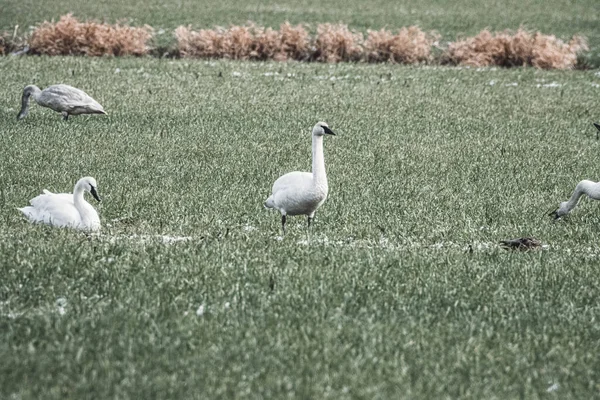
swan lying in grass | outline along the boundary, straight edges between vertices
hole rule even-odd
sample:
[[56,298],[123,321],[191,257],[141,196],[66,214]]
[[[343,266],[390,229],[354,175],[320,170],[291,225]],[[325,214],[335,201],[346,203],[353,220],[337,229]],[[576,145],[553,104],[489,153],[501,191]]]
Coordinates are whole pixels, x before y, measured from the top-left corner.
[[314,127],[312,131],[312,173],[295,171],[284,175],[279,178],[274,182],[271,195],[264,204],[267,208],[279,210],[282,216],[282,226],[283,234],[285,234],[286,215],[308,215],[308,227],[309,227],[317,209],[323,204],[327,197],[328,192],[328,188],[323,151],[323,138],[324,134],[335,135],[325,122],[319,122]]
[[558,219],[567,214],[573,209],[574,209],[578,202],[580,197],[585,194],[590,198],[594,200],[600,200],[600,182],[598,183],[592,181],[586,180],[581,180],[577,185],[571,197],[568,201],[560,203],[560,205],[558,209],[550,213],[549,215],[554,217],[554,219]]
[[68,119],[69,115],[90,114],[106,114],[102,106],[87,94],[81,90],[64,84],[60,84],[51,86],[41,91],[37,86],[33,85],[26,86],[23,92],[22,99],[22,107],[17,117],[18,121],[28,114],[30,96],[40,105],[61,113],[64,120]]
[[96,231],[100,229],[100,220],[97,212],[84,198],[84,191],[88,191],[99,202],[101,201],[98,195],[96,180],[92,177],[84,177],[77,182],[74,188],[73,194],[69,193],[53,193],[44,189],[42,194],[30,200],[31,206],[27,206],[19,209],[32,222],[37,222],[59,227],[68,227],[88,231]]

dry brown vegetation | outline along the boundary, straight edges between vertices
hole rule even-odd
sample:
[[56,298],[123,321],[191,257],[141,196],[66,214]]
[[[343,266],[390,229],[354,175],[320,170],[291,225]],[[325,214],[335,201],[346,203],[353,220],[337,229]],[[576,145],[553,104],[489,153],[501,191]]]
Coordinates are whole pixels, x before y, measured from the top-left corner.
[[271,59],[281,61],[290,59],[305,60],[309,47],[309,34],[302,25],[294,26],[286,23],[281,25],[279,31],[261,27],[251,24],[247,26],[232,26],[228,28],[203,29],[195,32],[191,28],[181,26],[176,29],[175,34],[180,55],[187,57],[210,58],[225,58],[247,60],[266,60]]
[[23,49],[26,45],[26,41],[22,38],[16,36],[16,28],[14,33],[6,32],[0,32],[0,55],[6,55],[13,52]]
[[265,60],[272,59],[281,61],[290,59],[299,60],[308,60],[332,63],[346,61],[416,63],[431,60],[431,47],[438,37],[435,33],[427,34],[417,27],[401,28],[396,35],[386,30],[370,31],[366,41],[361,33],[352,31],[344,24],[319,24],[316,35],[313,40],[305,27],[301,25],[293,26],[286,22],[280,26],[280,31],[250,25],[245,27],[233,26],[227,29],[223,28],[207,29],[195,31],[188,27],[177,27],[176,35],[179,54],[185,57]]
[[146,54],[149,50],[148,43],[152,36],[152,30],[149,26],[141,27],[131,27],[118,24],[112,25],[95,22],[80,22],[70,14],[61,17],[58,22],[44,22],[34,30],[29,41],[31,52],[35,54],[57,55],[118,56],[133,55],[138,56]]
[[6,48],[8,47],[7,39],[6,35],[4,35],[0,34],[0,55],[4,55],[8,53],[10,51]]
[[366,60],[369,62],[390,62],[411,64],[430,61],[431,57],[431,49],[440,37],[435,33],[425,33],[416,26],[407,27],[401,28],[396,35],[389,31],[383,29],[379,31],[368,31],[368,36],[364,44]]
[[451,43],[442,58],[442,63],[466,65],[477,67],[495,65],[507,67],[530,65],[537,68],[550,69],[567,69],[572,68],[577,64],[577,54],[588,49],[585,41],[582,37],[576,36],[566,43],[552,35],[544,35],[538,32],[532,34],[524,29],[519,29],[514,35],[510,31],[506,31],[493,34],[487,30],[482,31],[475,37]]
[[[513,33],[509,31],[493,33],[485,29],[476,36],[450,43],[442,54],[434,57],[431,49],[436,47],[440,36],[434,32],[425,32],[416,26],[400,28],[395,34],[385,28],[378,31],[368,30],[366,39],[361,32],[351,30],[345,24],[319,24],[316,28],[316,34],[311,36],[306,26],[301,24],[294,26],[286,21],[278,30],[258,26],[252,23],[242,26],[219,27],[195,31],[188,27],[180,26],[175,30],[176,48],[163,53],[193,58],[224,58],[244,60],[293,60],[327,62],[388,62],[410,64],[429,62],[482,67],[495,65],[504,67],[529,66],[545,69],[569,69],[577,66],[578,55],[588,49],[585,39],[576,35],[567,43],[553,36],[520,29]],[[52,55],[121,56],[149,54],[153,30],[150,26],[132,27],[120,24],[113,25],[95,22],[80,22],[70,14],[61,17],[58,22],[45,22],[36,28],[26,42],[23,38],[15,39],[16,34],[0,34],[0,56],[24,48],[29,44],[29,53]]]
[[350,31],[346,25],[342,24],[320,24],[317,28],[317,33],[314,44],[315,50],[313,57],[316,61],[327,62],[331,63],[343,61],[359,61],[363,56],[364,51],[363,44],[363,36],[361,33]]

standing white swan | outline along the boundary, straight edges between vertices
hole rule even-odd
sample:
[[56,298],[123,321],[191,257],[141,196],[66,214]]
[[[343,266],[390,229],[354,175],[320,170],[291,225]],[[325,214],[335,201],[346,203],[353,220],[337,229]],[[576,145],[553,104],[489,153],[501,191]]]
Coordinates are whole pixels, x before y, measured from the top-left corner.
[[590,198],[594,200],[600,200],[600,182],[597,183],[592,181],[586,180],[581,180],[577,185],[570,199],[565,202],[561,202],[559,208],[548,215],[555,217],[553,219],[557,219],[567,214],[573,209],[574,209],[578,202],[580,197],[585,194]]
[[17,117],[18,121],[28,115],[29,107],[29,100],[31,96],[39,105],[49,108],[62,114],[64,120],[68,119],[69,115],[90,114],[106,114],[102,106],[91,97],[81,90],[64,84],[60,84],[50,86],[43,90],[34,85],[25,86],[22,97],[22,107]]
[[308,215],[308,227],[309,227],[317,209],[323,204],[327,197],[328,192],[328,188],[323,151],[323,138],[324,134],[335,135],[325,122],[318,122],[314,127],[312,131],[312,173],[295,171],[284,175],[280,177],[274,182],[271,195],[264,203],[265,207],[273,209],[279,210],[282,216],[282,226],[283,234],[285,234],[286,215]]
[[44,189],[42,194],[30,200],[31,206],[27,206],[22,208],[17,208],[32,222],[37,222],[59,227],[68,227],[88,231],[96,231],[100,229],[100,220],[97,212],[84,198],[84,192],[87,191],[99,202],[101,201],[98,195],[96,180],[92,177],[83,177],[75,185],[73,193],[53,193]]

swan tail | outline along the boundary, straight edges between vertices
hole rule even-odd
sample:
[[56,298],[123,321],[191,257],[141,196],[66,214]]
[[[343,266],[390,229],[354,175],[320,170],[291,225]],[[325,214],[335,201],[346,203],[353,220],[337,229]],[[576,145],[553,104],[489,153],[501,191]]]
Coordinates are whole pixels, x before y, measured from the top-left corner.
[[96,102],[95,105],[95,113],[100,114],[107,115],[107,114],[104,109],[102,105]]
[[31,218],[34,211],[35,210],[34,207],[28,206],[20,208],[18,208],[16,209],[23,213],[26,217]]
[[91,114],[98,114],[107,115],[107,113],[103,110],[105,109],[100,108],[98,109],[93,109],[88,112]]
[[273,196],[271,196],[265,201],[264,206],[266,208],[272,209],[275,208],[275,205],[274,201]]
[[86,113],[91,114],[102,114],[106,115],[107,114],[104,109],[102,105],[95,101],[91,102],[93,103],[87,105],[86,108]]

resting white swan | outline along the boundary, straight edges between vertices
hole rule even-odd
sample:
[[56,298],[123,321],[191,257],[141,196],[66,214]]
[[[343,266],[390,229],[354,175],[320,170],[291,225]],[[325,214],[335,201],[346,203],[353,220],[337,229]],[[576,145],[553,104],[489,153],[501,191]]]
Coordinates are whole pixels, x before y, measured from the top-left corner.
[[325,122],[318,122],[314,127],[312,131],[312,173],[295,171],[284,175],[279,178],[274,182],[271,195],[264,204],[267,208],[279,210],[282,216],[282,225],[283,233],[285,234],[286,215],[308,215],[308,227],[309,227],[317,209],[323,204],[327,197],[328,192],[328,188],[323,151],[323,137],[325,134],[336,135]]
[[98,195],[96,180],[92,177],[83,177],[75,185],[73,193],[53,193],[44,189],[42,194],[30,200],[31,206],[27,206],[19,209],[32,222],[37,222],[59,227],[68,227],[88,231],[96,231],[100,229],[100,220],[97,212],[84,198],[84,191],[90,192],[95,199],[99,202],[101,201]]
[[574,209],[578,202],[580,197],[584,194],[588,195],[589,198],[596,200],[600,200],[600,182],[598,183],[592,181],[586,180],[581,180],[577,185],[570,199],[566,202],[561,202],[558,209],[549,214],[550,215],[557,219],[569,213],[573,209]]
[[50,86],[43,90],[34,85],[25,86],[22,97],[22,107],[17,117],[18,121],[28,114],[30,97],[32,97],[39,105],[50,108],[55,111],[60,112],[63,116],[64,120],[68,119],[69,115],[90,114],[106,114],[102,106],[96,101],[80,89],[75,88],[68,85],[60,84]]

